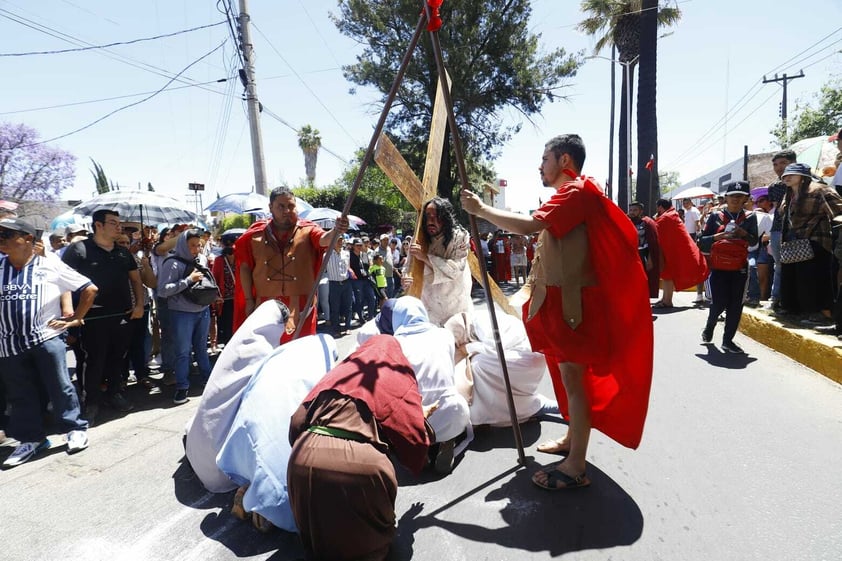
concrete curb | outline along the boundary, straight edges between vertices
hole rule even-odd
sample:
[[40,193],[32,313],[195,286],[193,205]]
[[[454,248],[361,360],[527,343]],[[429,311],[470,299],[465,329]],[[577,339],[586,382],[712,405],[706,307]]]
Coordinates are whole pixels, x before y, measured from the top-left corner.
[[739,329],[745,335],[771,348],[816,371],[837,383],[842,384],[842,343],[835,336],[820,334],[811,329],[783,322],[764,311],[744,307]]

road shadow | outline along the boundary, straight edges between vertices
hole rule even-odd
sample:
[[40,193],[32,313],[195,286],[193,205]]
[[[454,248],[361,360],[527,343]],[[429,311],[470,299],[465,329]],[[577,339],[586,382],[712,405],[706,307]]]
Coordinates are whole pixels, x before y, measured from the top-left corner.
[[[642,512],[636,503],[617,483],[593,465],[588,465],[588,474],[592,482],[591,487],[567,491],[551,492],[540,489],[531,482],[531,476],[539,466],[531,461],[528,469],[514,467],[477,486],[446,504],[423,515],[424,505],[414,504],[400,518],[397,535],[389,557],[390,561],[403,561],[411,558],[416,532],[425,528],[438,527],[466,540],[481,543],[492,543],[507,548],[535,552],[546,551],[554,557],[576,551],[608,548],[633,544],[642,536],[643,522]],[[506,525],[494,528],[474,523],[440,519],[439,516],[473,495],[482,493],[486,502],[504,502],[499,514]],[[505,479],[514,472],[513,478]],[[498,486],[498,481],[506,481]]]
[[746,369],[748,365],[758,359],[747,354],[724,353],[717,345],[711,344],[705,344],[708,353],[696,353],[695,356],[707,362],[712,366],[720,368],[739,370]]
[[230,513],[233,503],[234,491],[222,493],[211,493],[206,490],[190,466],[186,457],[182,457],[179,466],[172,475],[175,497],[180,503],[192,509],[209,511],[200,523],[200,529],[207,538],[218,542],[227,548],[236,557],[251,557],[276,552],[268,558],[277,561],[289,561],[303,559],[304,552],[297,534],[284,531],[275,528],[266,533],[262,533],[255,529],[250,522],[237,519]]
[[686,310],[694,309],[694,306],[685,306],[673,305],[672,307],[666,308],[660,308],[652,307],[651,311],[653,316],[666,315],[682,312]]

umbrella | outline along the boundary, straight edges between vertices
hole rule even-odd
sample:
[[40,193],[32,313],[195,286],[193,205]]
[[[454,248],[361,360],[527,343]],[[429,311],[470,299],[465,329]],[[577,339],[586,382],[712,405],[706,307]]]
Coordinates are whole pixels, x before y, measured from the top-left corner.
[[684,190],[679,193],[672,195],[671,200],[690,198],[690,199],[697,198],[711,198],[717,196],[710,188],[699,186],[691,187]]
[[50,231],[56,231],[61,230],[72,224],[84,225],[84,226],[88,227],[90,222],[88,218],[78,214],[72,209],[71,209],[55,217],[50,224]]
[[[317,207],[303,212],[299,212],[299,217],[316,223],[325,228],[332,228],[335,224],[335,219],[342,215],[340,211],[324,207]],[[358,230],[359,226],[367,224],[364,220],[354,215],[348,215],[349,224],[349,228],[353,230]]]
[[174,223],[196,223],[198,219],[197,215],[187,207],[187,203],[156,192],[135,190],[120,190],[106,192],[76,206],[73,210],[76,214],[89,215],[100,208],[115,211],[119,214],[122,221],[137,222],[145,224]]
[[251,211],[255,211],[268,212],[269,200],[267,196],[251,192],[253,193],[234,193],[223,196],[219,198],[205,208],[205,212],[220,212],[242,214]]
[[222,233],[221,237],[230,236],[240,236],[246,232],[246,228],[233,228],[226,230]]
[[790,147],[795,153],[798,162],[810,166],[814,174],[821,175],[824,168],[828,166],[834,166],[836,157],[838,150],[835,142],[830,141],[828,136],[821,136],[801,140]]

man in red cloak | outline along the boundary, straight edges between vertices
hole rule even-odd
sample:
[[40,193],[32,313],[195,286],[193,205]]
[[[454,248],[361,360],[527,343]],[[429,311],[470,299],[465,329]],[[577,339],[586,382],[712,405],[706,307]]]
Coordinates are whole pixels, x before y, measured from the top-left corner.
[[652,308],[673,308],[672,298],[675,290],[681,291],[687,288],[703,283],[709,273],[706,261],[695,242],[688,233],[683,221],[680,217],[670,201],[666,199],[659,199],[656,204],[658,214],[656,218],[662,259],[661,270],[661,278],[663,282],[663,295],[660,301],[654,304]]
[[[286,187],[279,187],[271,191],[269,208],[272,218],[255,222],[235,243],[235,290],[233,331],[237,329],[258,305],[269,299],[281,300],[291,310],[281,344],[291,339],[300,321],[304,323],[299,336],[315,335],[317,322],[316,305],[314,301],[307,318],[300,317],[315,283],[325,249],[329,244],[332,231],[325,231],[313,222],[298,219],[295,195]],[[335,223],[340,236],[348,229],[347,217],[339,217]]]
[[524,323],[533,349],[545,355],[561,411],[570,422],[566,437],[539,446],[539,451],[567,455],[565,460],[534,473],[533,483],[550,491],[587,486],[591,483],[585,472],[587,447],[592,426],[621,444],[634,449],[639,445],[648,407],[653,357],[653,333],[646,278],[637,250],[637,232],[627,217],[603,192],[593,179],[579,174],[585,159],[585,149],[580,136],[567,133],[547,142],[539,170],[544,184],[558,190],[532,217],[491,208],[467,189],[460,192],[463,209],[519,235],[541,232],[531,275],[521,293]]

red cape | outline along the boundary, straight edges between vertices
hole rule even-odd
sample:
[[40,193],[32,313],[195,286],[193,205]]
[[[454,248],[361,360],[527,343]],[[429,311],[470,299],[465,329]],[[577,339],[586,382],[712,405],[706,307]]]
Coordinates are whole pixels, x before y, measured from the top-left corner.
[[[648,295],[647,279],[639,256],[637,231],[625,213],[606,197],[597,183],[591,178],[583,176],[563,185],[547,203],[532,216],[540,220],[545,217],[549,207],[560,204],[572,188],[582,190],[585,213],[581,220],[586,225],[591,261],[598,280],[594,299],[583,293],[586,318],[578,328],[583,327],[590,317],[600,332],[601,348],[582,352],[600,358],[588,362],[584,382],[590,400],[592,426],[624,446],[637,449],[641,439],[648,407],[653,361],[653,325]],[[559,405],[565,417],[569,417],[567,401],[557,362],[547,360]],[[568,329],[561,317],[557,329],[550,332],[551,337],[563,336]],[[546,318],[537,328],[544,329],[551,326]],[[531,325],[539,315],[526,324],[528,333]],[[524,319],[528,308],[528,301],[524,306]]]
[[674,208],[671,208],[656,218],[659,242],[663,259],[663,265],[661,269],[661,279],[672,280],[677,291],[692,287],[704,282],[708,275],[708,269],[707,264],[696,243],[690,236],[680,217]]

